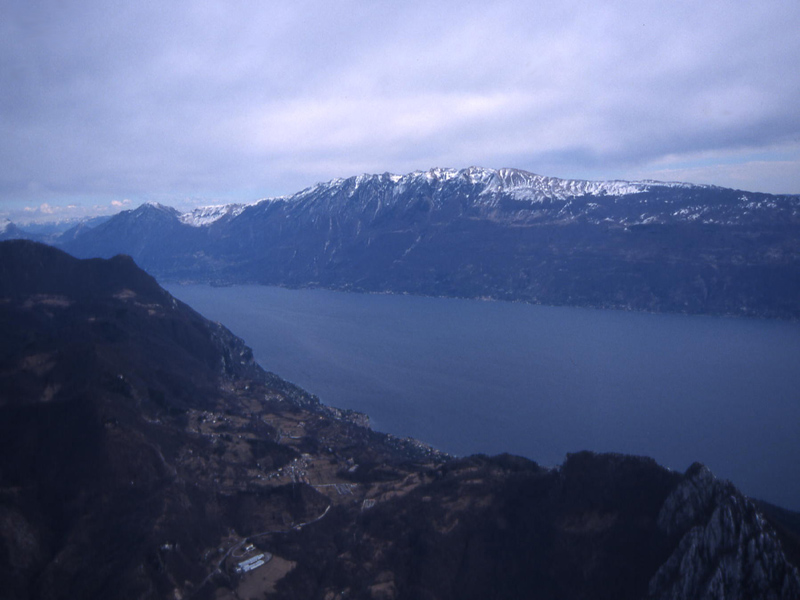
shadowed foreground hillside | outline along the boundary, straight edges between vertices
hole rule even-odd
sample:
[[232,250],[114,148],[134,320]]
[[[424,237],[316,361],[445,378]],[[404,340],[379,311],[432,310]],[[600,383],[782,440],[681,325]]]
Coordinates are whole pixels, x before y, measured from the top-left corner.
[[[53,248],[25,241],[0,242],[0,559],[2,598],[431,598],[800,598],[798,514],[767,505],[759,508],[700,464],[679,475],[646,458],[577,452],[554,470],[515,456],[450,458],[414,440],[401,440],[369,430],[365,416],[324,406],[314,397],[258,367],[242,341],[173,298],[128,258],[77,260]],[[265,562],[250,572],[237,573],[238,562]]]

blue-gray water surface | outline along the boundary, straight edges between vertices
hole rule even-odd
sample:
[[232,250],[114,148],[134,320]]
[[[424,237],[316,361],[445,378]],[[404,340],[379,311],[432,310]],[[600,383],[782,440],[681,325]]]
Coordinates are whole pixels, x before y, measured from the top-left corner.
[[747,494],[800,511],[800,323],[639,313],[394,295],[373,295],[254,286],[215,287],[172,284],[167,289],[208,318],[221,322],[246,341],[263,367],[319,396],[324,403],[368,413],[375,429],[401,436],[412,436],[453,454],[509,452],[526,456],[544,465],[560,464],[567,453],[584,449],[646,455],[671,468],[683,470],[696,460],[708,465],[717,476],[731,480]]

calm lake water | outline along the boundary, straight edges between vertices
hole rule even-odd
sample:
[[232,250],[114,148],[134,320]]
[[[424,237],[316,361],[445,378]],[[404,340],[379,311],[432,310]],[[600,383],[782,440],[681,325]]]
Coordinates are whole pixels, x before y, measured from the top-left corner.
[[368,413],[375,429],[422,440],[453,454],[512,452],[529,457],[544,465],[561,464],[566,453],[585,449],[647,455],[672,469],[683,470],[696,460],[707,464],[717,476],[732,480],[743,492],[800,511],[800,323],[639,313],[391,295],[370,295],[252,286],[219,287],[170,285],[167,289],[207,317],[222,323],[249,343],[261,365],[319,396],[324,403]]

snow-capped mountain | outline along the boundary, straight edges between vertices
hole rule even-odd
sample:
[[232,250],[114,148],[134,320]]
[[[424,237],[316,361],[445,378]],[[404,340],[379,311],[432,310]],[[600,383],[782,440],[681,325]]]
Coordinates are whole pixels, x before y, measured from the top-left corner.
[[592,195],[603,196],[619,196],[648,191],[655,187],[708,188],[712,186],[699,186],[684,183],[648,181],[602,181],[570,180],[544,176],[517,169],[504,168],[498,170],[475,167],[470,167],[462,170],[437,168],[400,175],[386,174],[378,176],[365,174],[351,179],[338,179],[318,185],[308,191],[335,187],[345,182],[353,182],[356,188],[377,178],[390,181],[397,185],[398,192],[402,192],[406,187],[424,184],[435,185],[459,182],[483,187],[480,196],[489,197],[505,193],[514,195],[517,199],[538,202],[546,200],[565,200],[578,196]]
[[0,222],[0,241],[6,240],[19,239],[31,237],[14,223],[8,219],[2,219]]
[[562,179],[542,176],[516,169],[490,169],[472,167],[465,169],[433,169],[400,176],[387,173],[382,175],[364,175],[322,183],[280,200],[292,204],[318,203],[335,198],[342,208],[348,204],[347,199],[357,198],[363,201],[376,194],[380,194],[382,206],[395,206],[420,193],[430,199],[434,206],[441,207],[457,197],[468,201],[472,209],[483,212],[483,217],[509,221],[539,221],[543,220],[603,222],[623,225],[691,221],[722,224],[752,223],[753,218],[800,218],[800,200],[796,197],[743,192],[713,186],[671,182],[645,181],[594,181]]
[[314,185],[295,194],[246,205],[212,206],[182,214],[162,205],[147,205],[122,213],[63,246],[79,256],[109,256],[121,252],[130,254],[143,266],[162,278],[255,283],[519,300],[544,303],[630,308],[646,310],[800,317],[800,197],[772,195],[681,183],[564,180],[513,169],[496,170],[473,167],[461,170],[440,168],[400,175],[389,173],[357,176]]

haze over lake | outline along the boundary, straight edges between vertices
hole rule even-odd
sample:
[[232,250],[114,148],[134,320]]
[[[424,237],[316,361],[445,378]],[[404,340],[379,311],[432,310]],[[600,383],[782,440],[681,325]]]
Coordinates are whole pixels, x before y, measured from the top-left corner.
[[705,463],[720,477],[730,479],[747,494],[798,510],[800,501],[800,324],[788,322],[639,313],[391,295],[369,295],[255,286],[215,287],[171,284],[168,290],[210,319],[220,321],[249,344],[261,366],[318,395],[325,404],[367,412],[376,430],[418,438],[455,455],[508,452],[527,456],[546,466],[560,464],[566,453],[585,449],[646,455],[671,468],[683,470],[696,460]]

